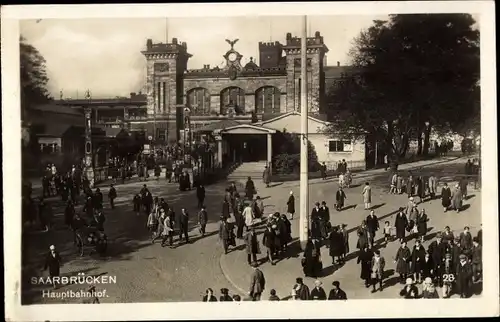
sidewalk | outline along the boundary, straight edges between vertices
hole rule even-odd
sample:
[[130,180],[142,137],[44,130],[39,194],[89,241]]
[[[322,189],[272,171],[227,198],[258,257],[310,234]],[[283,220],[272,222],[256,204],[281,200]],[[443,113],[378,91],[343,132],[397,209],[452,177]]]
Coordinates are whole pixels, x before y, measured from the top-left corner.
[[[323,283],[324,290],[328,293],[334,280],[340,281],[342,289],[347,292],[348,298],[365,299],[398,298],[401,289],[394,271],[395,267],[393,260],[400,243],[392,242],[387,247],[380,249],[386,260],[386,272],[390,275],[385,280],[385,292],[370,293],[371,289],[366,289],[359,277],[360,269],[356,262],[356,257],[352,255],[346,264],[340,268],[333,267],[327,247],[322,247],[323,276],[319,278]],[[304,277],[300,261],[302,254],[298,241],[299,229],[299,217],[297,213],[292,222],[292,235],[293,241],[286,259],[279,261],[274,267],[267,262],[263,262],[265,255],[265,249],[262,245],[262,236],[259,229],[258,241],[261,245],[262,254],[258,255],[259,262],[266,279],[266,289],[263,295],[263,299],[268,299],[270,289],[276,289],[279,298],[288,297],[297,277],[302,277],[310,289],[314,286],[314,279]],[[346,206],[351,208],[338,213],[332,209],[332,200],[337,183],[318,180],[322,183],[311,187],[309,204],[311,208],[316,200],[325,200],[330,207],[331,221],[334,226],[346,222],[349,235],[350,254],[356,253],[357,238],[355,229],[368,213],[362,208],[352,204],[362,204],[361,187],[346,189],[347,199]],[[472,198],[464,202],[468,209],[458,214],[451,212],[443,214],[440,200],[429,201],[423,204],[430,219],[428,227],[432,229],[428,235],[433,235],[448,225],[457,233],[461,232],[465,225],[471,226],[471,232],[474,236],[479,229],[481,220],[480,215],[481,200],[479,191],[470,191]],[[220,262],[221,269],[233,288],[238,290],[241,294],[247,296],[250,278],[253,270],[247,263],[246,252],[243,241],[237,240],[237,250],[232,251],[226,255],[221,255]],[[296,198],[296,208],[299,204],[300,192],[298,187],[293,186],[277,185],[266,189],[259,180],[255,182],[258,193],[264,200],[266,214],[278,211],[283,212],[286,208],[286,202],[291,189]],[[384,221],[389,221],[393,226],[395,210],[400,206],[406,204],[407,199],[406,195],[390,195],[383,191],[385,187],[374,186],[372,192],[373,204],[382,226]],[[446,169],[461,169],[464,161],[454,158],[437,162],[423,161],[401,166],[401,170],[423,167],[448,162]],[[368,171],[355,177],[354,181],[361,183],[358,179],[371,177],[385,173],[384,169]],[[408,245],[411,249],[415,243],[411,241]],[[381,237],[382,233],[378,232],[377,238]],[[430,240],[423,245],[428,246]]]

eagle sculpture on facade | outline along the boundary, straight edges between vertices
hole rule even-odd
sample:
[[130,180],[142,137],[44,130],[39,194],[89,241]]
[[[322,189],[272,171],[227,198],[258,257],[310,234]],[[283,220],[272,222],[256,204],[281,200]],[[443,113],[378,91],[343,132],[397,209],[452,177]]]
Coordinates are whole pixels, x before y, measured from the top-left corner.
[[232,41],[228,39],[225,39],[225,40],[229,45],[230,43],[231,49],[232,50],[235,44],[236,43],[240,40],[238,39],[236,39]]

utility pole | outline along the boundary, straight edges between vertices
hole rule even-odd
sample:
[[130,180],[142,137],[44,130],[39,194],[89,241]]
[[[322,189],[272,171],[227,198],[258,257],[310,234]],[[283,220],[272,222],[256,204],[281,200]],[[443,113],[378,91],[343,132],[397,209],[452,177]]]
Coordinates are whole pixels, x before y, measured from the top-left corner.
[[300,235],[300,240],[301,248],[305,250],[309,235],[309,215],[308,206],[309,202],[308,189],[308,120],[307,91],[307,16],[303,16],[301,38],[301,105],[300,103],[301,111],[301,131],[302,135],[300,155]]

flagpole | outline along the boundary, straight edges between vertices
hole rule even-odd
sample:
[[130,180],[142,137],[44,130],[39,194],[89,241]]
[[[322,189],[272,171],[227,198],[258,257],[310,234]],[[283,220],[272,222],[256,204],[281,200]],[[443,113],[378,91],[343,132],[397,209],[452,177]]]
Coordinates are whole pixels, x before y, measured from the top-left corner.
[[307,16],[304,16],[302,21],[301,44],[301,102],[300,106],[301,120],[301,133],[300,166],[300,244],[302,249],[305,250],[309,235],[309,219],[308,206],[309,202],[308,189],[308,120],[307,91]]

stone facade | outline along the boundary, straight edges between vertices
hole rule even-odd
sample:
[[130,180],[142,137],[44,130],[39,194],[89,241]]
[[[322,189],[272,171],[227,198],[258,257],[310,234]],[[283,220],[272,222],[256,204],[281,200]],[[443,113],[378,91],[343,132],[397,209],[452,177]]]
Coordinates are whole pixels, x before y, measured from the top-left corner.
[[[191,56],[187,51],[186,43],[179,44],[176,38],[172,38],[172,43],[164,44],[153,44],[151,40],[147,40],[146,50],[142,52],[147,59],[147,107],[149,119],[154,117],[158,120],[167,119],[171,122],[175,114],[177,127],[182,124],[183,105],[193,110],[200,101],[190,102],[189,95],[202,91],[199,96],[204,98],[203,116],[213,116],[215,122],[218,116],[223,115],[228,102],[223,100],[224,93],[228,93],[229,88],[239,88],[244,98],[238,97],[238,102],[245,102],[238,107],[239,114],[255,114],[259,120],[269,104],[274,104],[272,111],[282,113],[300,110],[300,57],[300,39],[288,33],[284,44],[277,42],[259,42],[259,50],[260,68],[251,57],[251,62],[242,67],[241,61],[242,55],[233,48],[237,41],[228,41],[231,47],[224,55],[226,62],[225,66],[212,68],[208,64],[201,69],[187,70],[187,62]],[[308,110],[313,113],[320,113],[324,94],[324,57],[328,50],[320,33],[316,32],[314,37],[307,37],[308,91]],[[227,94],[232,103],[234,98],[233,94]],[[275,106],[279,99],[279,107]],[[205,104],[210,104],[208,109]]]

